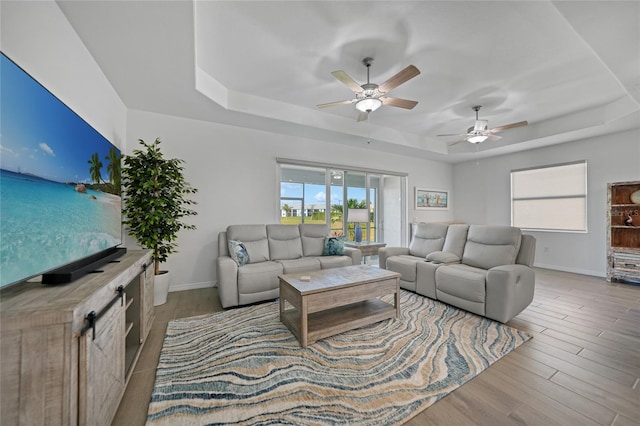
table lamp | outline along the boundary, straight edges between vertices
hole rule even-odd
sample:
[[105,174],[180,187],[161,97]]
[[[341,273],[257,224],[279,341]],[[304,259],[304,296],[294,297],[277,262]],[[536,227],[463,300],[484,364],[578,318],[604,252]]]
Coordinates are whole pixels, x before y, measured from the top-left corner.
[[362,240],[362,230],[359,223],[365,223],[369,221],[369,209],[350,208],[348,209],[347,222],[350,223],[355,223],[355,234],[354,239],[356,243],[360,243]]

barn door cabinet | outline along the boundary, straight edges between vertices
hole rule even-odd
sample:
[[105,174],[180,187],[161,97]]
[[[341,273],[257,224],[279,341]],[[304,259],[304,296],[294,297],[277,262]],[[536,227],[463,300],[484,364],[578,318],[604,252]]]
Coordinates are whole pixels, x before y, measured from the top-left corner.
[[18,425],[108,425],[112,421],[154,318],[153,307],[153,270],[150,251],[133,249],[117,260],[106,265],[99,271],[87,275],[71,283],[49,286],[36,282],[26,282],[2,290],[0,294],[1,405],[0,422],[3,426]]
[[607,281],[621,280],[640,285],[640,180],[632,182],[620,182],[608,184],[607,259]]

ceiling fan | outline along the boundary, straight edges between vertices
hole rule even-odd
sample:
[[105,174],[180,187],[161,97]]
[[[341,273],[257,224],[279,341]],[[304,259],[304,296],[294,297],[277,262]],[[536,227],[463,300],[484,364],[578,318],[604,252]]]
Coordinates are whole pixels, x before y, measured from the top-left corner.
[[448,144],[451,146],[466,141],[476,144],[483,142],[488,139],[491,140],[497,140],[502,138],[499,136],[495,135],[495,133],[511,129],[528,125],[528,121],[522,121],[501,126],[496,127],[489,129],[487,125],[489,120],[479,120],[478,113],[481,107],[480,104],[472,107],[476,114],[476,120],[474,126],[468,128],[467,133],[461,134],[441,134],[436,136],[465,136],[464,139]]
[[399,98],[387,97],[386,94],[399,85],[420,74],[420,72],[414,65],[410,65],[390,78],[380,85],[369,82],[369,71],[374,59],[370,57],[366,57],[361,61],[367,67],[367,84],[360,85],[343,70],[335,71],[331,73],[334,77],[340,81],[355,93],[356,97],[353,99],[327,103],[317,105],[318,108],[323,108],[346,104],[355,104],[356,108],[359,112],[357,121],[367,120],[368,114],[383,105],[398,107],[408,109],[412,109],[416,106],[418,102]]

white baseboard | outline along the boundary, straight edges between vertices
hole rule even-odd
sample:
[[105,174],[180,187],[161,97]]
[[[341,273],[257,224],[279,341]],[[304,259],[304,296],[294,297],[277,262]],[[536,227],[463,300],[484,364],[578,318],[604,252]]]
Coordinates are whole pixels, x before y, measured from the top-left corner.
[[174,284],[170,285],[169,292],[173,292],[189,290],[206,288],[211,287],[215,287],[217,283],[213,282],[201,282],[199,283],[192,283],[178,284]]
[[534,263],[534,267],[539,267],[539,268],[555,270],[579,274],[605,278],[606,274],[601,271],[597,271],[587,270],[575,268],[570,268],[562,266],[546,264]]

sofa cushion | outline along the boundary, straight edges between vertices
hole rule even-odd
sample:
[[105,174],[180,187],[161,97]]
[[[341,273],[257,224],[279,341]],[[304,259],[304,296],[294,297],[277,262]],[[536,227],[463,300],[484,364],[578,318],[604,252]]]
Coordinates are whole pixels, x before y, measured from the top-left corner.
[[486,293],[485,290],[485,283],[487,270],[480,268],[473,267],[462,264],[456,264],[452,265],[446,265],[439,267],[436,271],[436,289],[457,297],[476,302],[484,302]]
[[258,293],[279,288],[279,281],[278,276],[283,273],[283,267],[280,263],[269,261],[265,261],[258,263],[250,263],[238,269],[238,294],[245,294]]
[[344,241],[337,237],[326,237],[325,240],[322,256],[329,256],[344,255]]
[[294,225],[271,224],[267,225],[267,229],[269,252],[269,258],[272,260],[297,259],[303,257],[302,244],[298,226]]
[[415,227],[413,236],[409,248],[409,253],[414,256],[425,258],[430,252],[442,250],[447,232],[448,225],[441,223],[420,223]]
[[518,228],[506,226],[478,225],[471,225],[468,230],[467,239],[462,258],[462,263],[467,265],[485,269],[489,269],[496,266],[514,264],[520,248],[521,240],[521,232]]
[[322,256],[317,258],[319,261],[322,269],[326,269],[335,268],[341,267],[352,266],[352,258],[348,256],[344,255],[345,256]]
[[230,257],[240,266],[242,266],[248,263],[250,259],[246,248],[242,242],[233,240],[228,241],[228,248]]
[[283,266],[283,273],[286,274],[302,272],[320,270],[321,266],[320,262],[317,258],[313,257],[305,257],[297,259],[281,260],[276,261]]
[[397,272],[401,274],[401,280],[409,282],[416,282],[416,263],[425,261],[425,258],[409,255],[399,255],[397,256],[393,256],[387,259],[386,265],[386,269],[393,272]]
[[444,244],[442,250],[454,254],[460,258],[462,258],[463,253],[468,233],[469,225],[461,224],[451,224],[448,228]]
[[269,251],[266,227],[266,225],[231,225],[227,227],[227,239],[242,242],[246,248],[249,256],[249,262],[250,264],[262,262],[269,260]]
[[485,315],[486,285],[486,278],[487,270],[481,268],[477,268],[462,264],[442,265],[435,271],[436,283],[436,295],[438,300],[461,308],[473,313],[480,315]]
[[322,256],[325,242],[325,238],[329,233],[329,227],[325,224],[300,224],[299,227],[300,235],[302,243],[303,256]]

